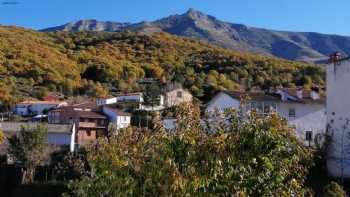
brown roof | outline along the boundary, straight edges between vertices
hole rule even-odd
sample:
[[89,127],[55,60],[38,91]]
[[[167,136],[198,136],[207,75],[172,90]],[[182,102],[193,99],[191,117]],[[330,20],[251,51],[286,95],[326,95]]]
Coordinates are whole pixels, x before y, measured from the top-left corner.
[[133,114],[126,112],[125,112],[119,109],[115,108],[107,107],[105,105],[105,108],[110,110],[116,113],[121,116],[130,116]]
[[251,100],[260,101],[280,101],[280,96],[278,95],[273,95],[267,94],[264,92],[245,92],[233,91],[231,92],[225,91],[225,93],[236,99],[242,99],[240,98],[244,95],[248,96]]
[[76,113],[79,117],[84,118],[89,118],[102,119],[106,119],[106,116],[101,113],[92,111],[83,111],[75,110],[74,113]]
[[93,109],[97,109],[101,106],[98,106],[96,102],[92,101],[87,101],[89,102],[84,102],[76,104],[71,105],[71,106],[79,108],[86,108]]

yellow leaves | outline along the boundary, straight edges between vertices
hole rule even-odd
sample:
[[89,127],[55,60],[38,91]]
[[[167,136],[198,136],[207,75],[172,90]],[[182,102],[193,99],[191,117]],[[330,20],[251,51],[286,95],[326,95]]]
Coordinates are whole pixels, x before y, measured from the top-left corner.
[[0,128],[0,144],[2,144],[5,139],[5,136],[2,130]]

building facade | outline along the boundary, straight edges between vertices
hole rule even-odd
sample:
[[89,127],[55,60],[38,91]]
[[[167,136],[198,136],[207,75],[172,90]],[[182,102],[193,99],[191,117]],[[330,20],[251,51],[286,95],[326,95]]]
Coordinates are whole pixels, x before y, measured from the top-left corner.
[[331,138],[327,161],[327,166],[329,174],[336,177],[350,177],[350,103],[350,90],[349,86],[350,82],[350,62],[349,58],[341,59],[336,53],[331,58],[331,63],[327,67],[326,71],[327,91],[327,113],[328,133]]
[[116,128],[116,129],[120,129],[129,127],[131,122],[131,114],[120,110],[115,108],[104,106],[103,109],[103,113],[108,117],[109,121],[109,123],[117,127]]
[[83,105],[81,104],[68,106],[59,108],[60,109],[51,110],[48,115],[48,120],[49,124],[74,124],[76,129],[75,142],[78,145],[84,145],[93,142],[100,136],[105,135],[108,127],[108,121],[106,116],[94,105],[89,103],[90,104]]
[[[301,93],[294,89],[280,89],[278,92],[270,94],[263,92],[250,92],[246,93],[242,92],[219,92],[208,104],[205,111],[210,114],[216,111],[222,112],[226,109],[239,109],[240,107],[248,113],[251,111],[255,111],[260,116],[265,116],[274,112],[277,113],[288,121],[289,126],[295,129],[297,137],[306,145],[314,146],[324,142],[323,141],[326,129],[325,98],[323,97],[312,98],[311,95],[317,93],[312,91],[304,91],[302,96],[298,97],[296,93]],[[241,106],[240,100],[243,95],[247,96],[250,100],[243,106]]]

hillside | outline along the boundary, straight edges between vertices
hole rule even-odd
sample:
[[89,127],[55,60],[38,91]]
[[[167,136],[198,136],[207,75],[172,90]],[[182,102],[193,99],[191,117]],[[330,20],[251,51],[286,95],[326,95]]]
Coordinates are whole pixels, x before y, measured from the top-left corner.
[[[214,17],[192,9],[181,15],[174,15],[158,20],[151,22],[143,22],[135,24],[116,23],[108,22],[109,26],[105,25],[107,23],[93,20],[84,20],[53,28],[49,28],[42,31],[109,31],[132,30],[145,33],[166,32],[175,35],[182,36],[208,42],[229,49],[275,56],[291,60],[296,60],[314,62],[318,62],[326,59],[332,53],[336,51],[346,54],[350,54],[350,37],[306,32],[295,32],[279,31],[250,27],[245,25],[226,22],[220,20]],[[109,28],[113,24],[118,28]]]
[[116,91],[136,91],[140,89],[137,80],[144,77],[157,77],[164,83],[175,81],[181,83],[199,98],[209,98],[216,90],[234,90],[255,87],[267,88],[271,86],[281,85],[285,86],[323,84],[323,69],[319,66],[256,55],[235,52],[192,40],[174,36],[164,33],[157,33],[150,35],[139,34],[131,32],[64,32],[46,33],[12,27],[0,27],[0,95],[0,100],[6,104],[12,101],[29,97],[41,97],[48,91],[60,91],[67,95],[79,95],[84,94],[92,96],[104,96],[109,93],[105,90]]

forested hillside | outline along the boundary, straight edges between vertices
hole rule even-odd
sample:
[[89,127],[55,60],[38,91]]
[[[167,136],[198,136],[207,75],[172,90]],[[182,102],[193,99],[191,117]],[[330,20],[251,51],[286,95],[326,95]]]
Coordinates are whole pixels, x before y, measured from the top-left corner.
[[49,91],[59,91],[68,96],[85,94],[92,96],[105,96],[109,94],[108,90],[119,91],[139,91],[138,79],[146,77],[157,77],[164,83],[174,81],[181,83],[197,97],[210,96],[217,90],[226,90],[248,89],[256,86],[262,88],[281,85],[286,86],[302,85],[307,86],[324,83],[324,70],[319,66],[250,54],[236,52],[205,44],[198,41],[182,38],[163,33],[159,33],[151,35],[143,35],[131,32],[78,32],[74,33],[64,32],[47,33],[13,27],[0,27],[0,101],[6,104],[10,104],[16,100],[23,99],[27,97],[42,97]]

